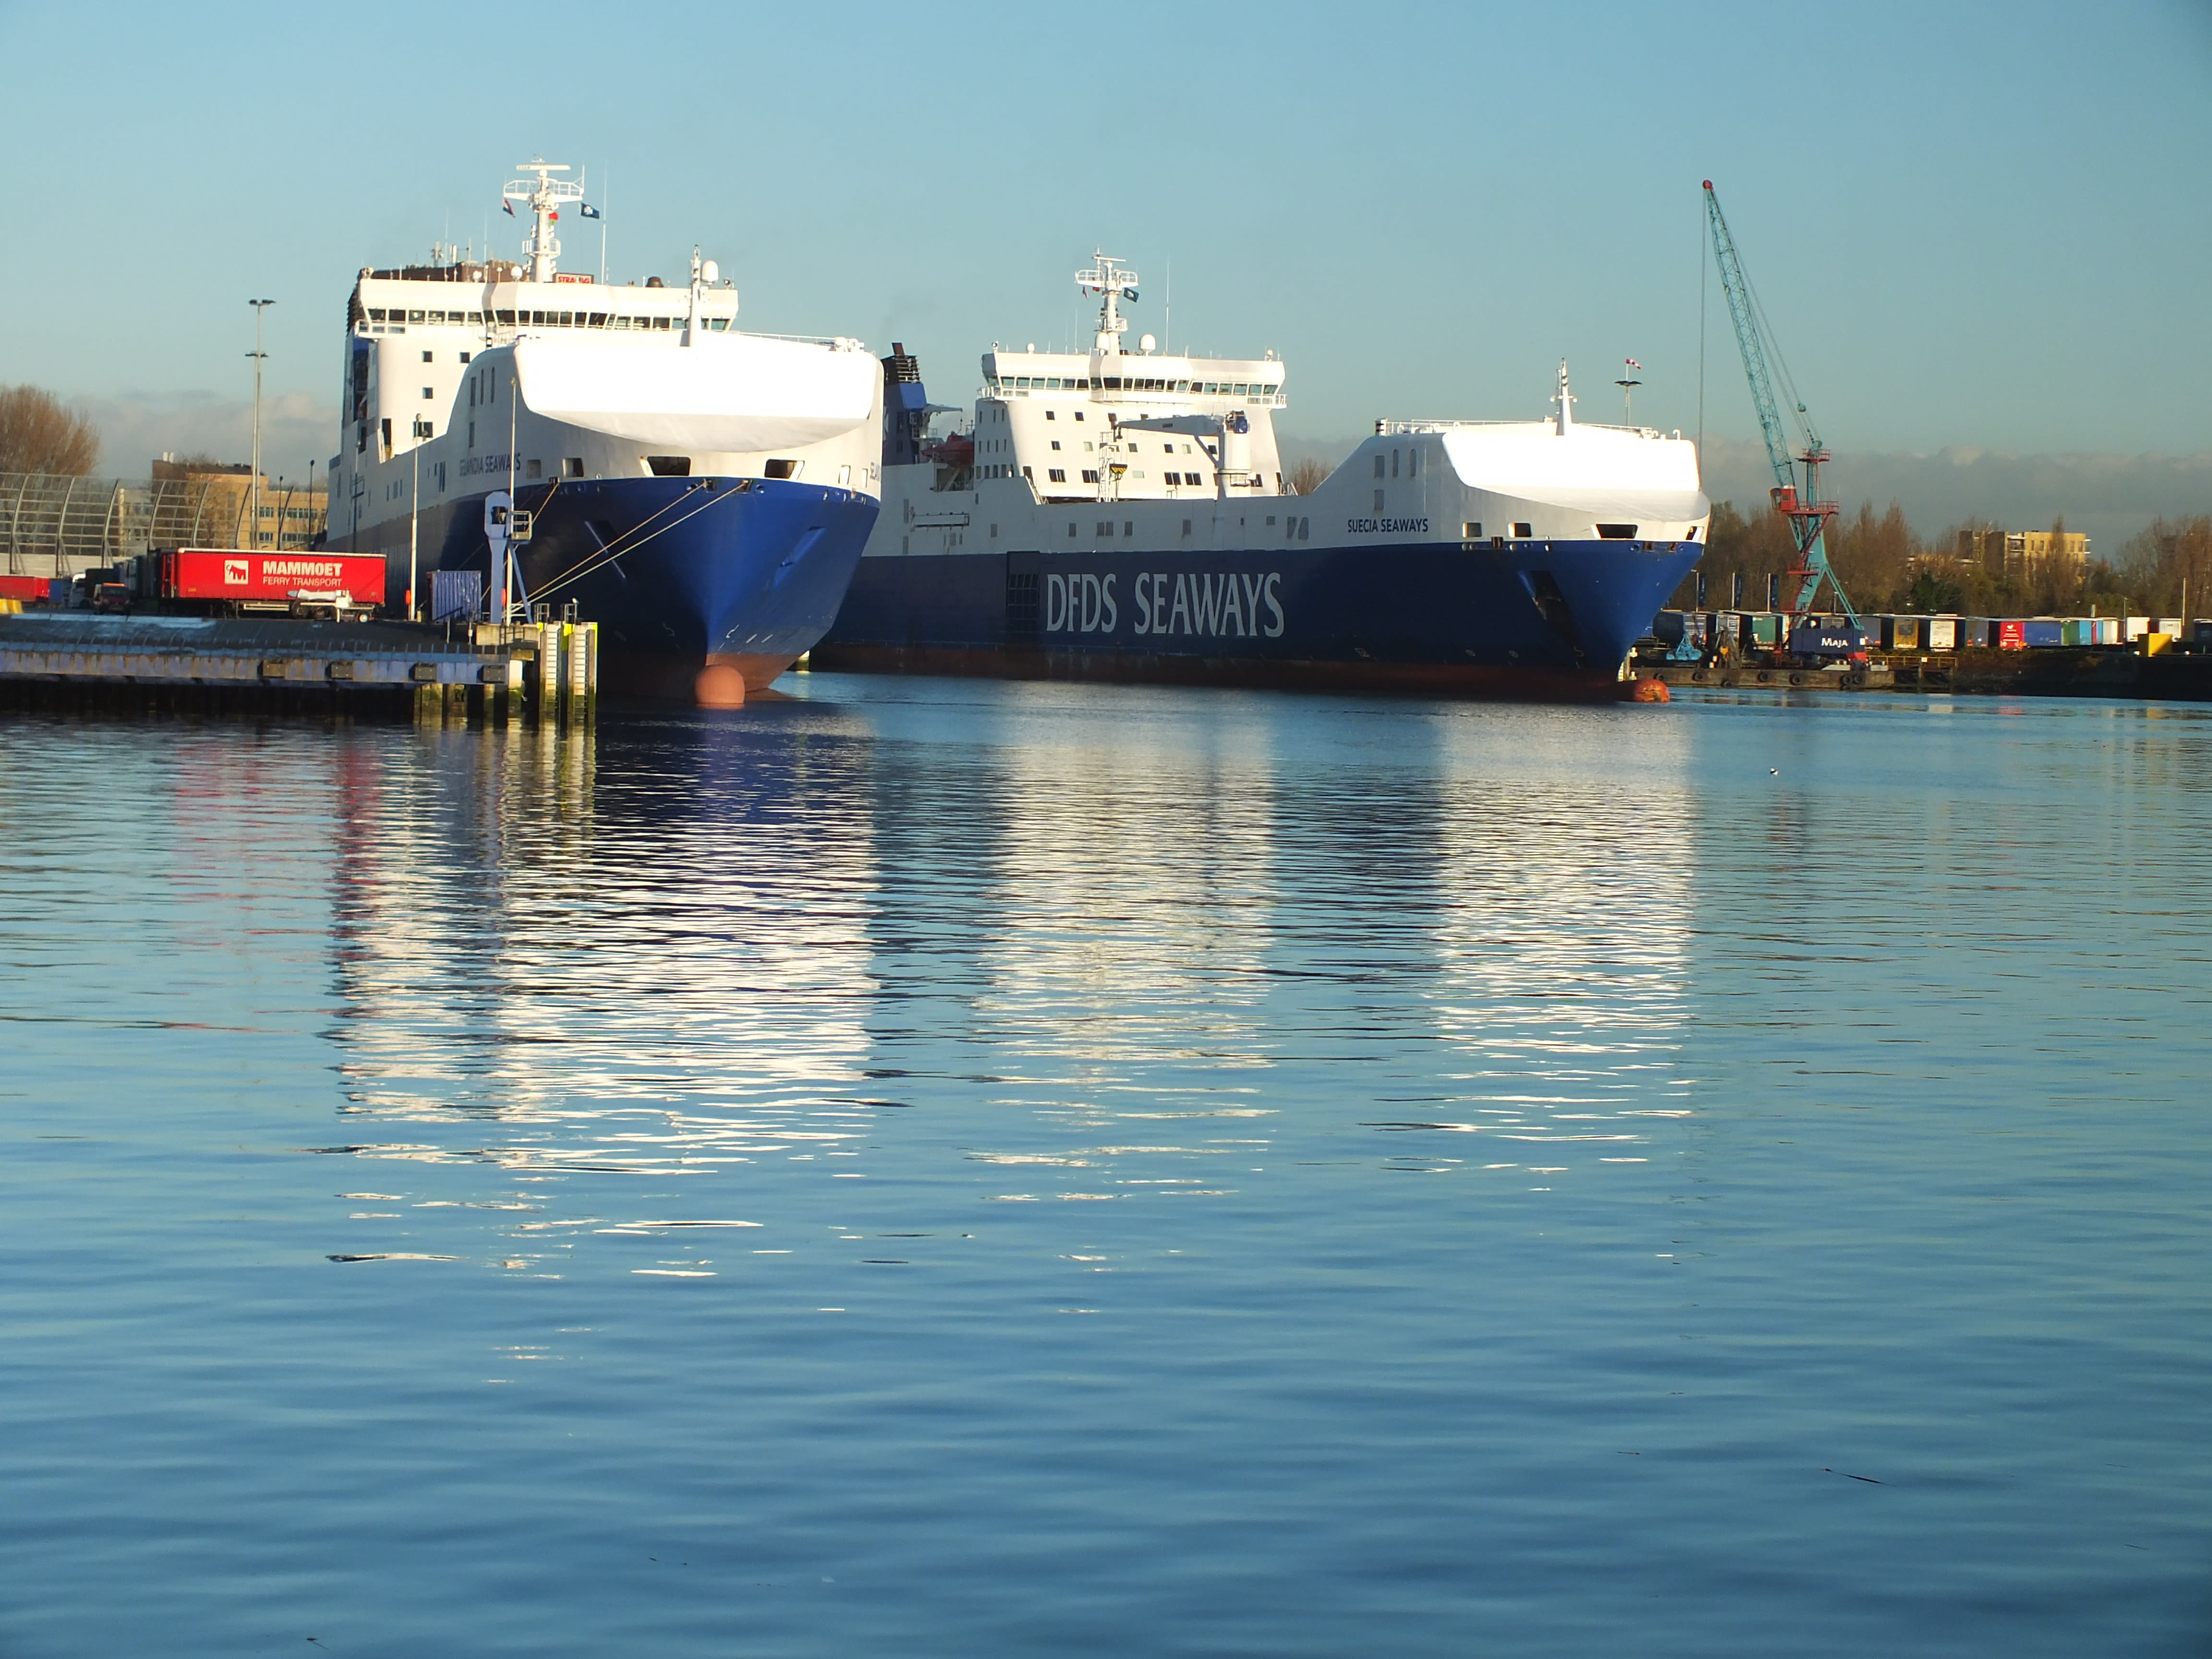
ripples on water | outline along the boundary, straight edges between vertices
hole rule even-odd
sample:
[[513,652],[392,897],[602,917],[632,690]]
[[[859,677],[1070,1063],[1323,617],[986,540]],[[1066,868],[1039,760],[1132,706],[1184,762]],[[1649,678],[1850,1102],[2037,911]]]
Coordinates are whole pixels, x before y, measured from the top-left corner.
[[2209,725],[2202,714],[2091,704],[1726,702],[1568,711],[815,676],[795,700],[715,716],[610,718],[595,738],[14,721],[0,730],[0,1009],[7,1034],[0,1287],[0,1653],[598,1654],[2178,1652],[2207,1638],[2204,916]]

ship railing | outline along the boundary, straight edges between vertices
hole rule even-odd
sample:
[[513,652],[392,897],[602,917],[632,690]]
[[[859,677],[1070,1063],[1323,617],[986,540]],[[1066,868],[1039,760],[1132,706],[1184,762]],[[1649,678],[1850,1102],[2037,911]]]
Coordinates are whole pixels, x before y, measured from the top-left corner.
[[[1553,425],[1550,416],[1516,419],[1425,419],[1406,420],[1376,419],[1374,434],[1379,436],[1400,436],[1447,433],[1457,429]],[[1656,441],[1666,434],[1656,428],[1577,420],[1573,425],[1597,430],[1627,433]]]

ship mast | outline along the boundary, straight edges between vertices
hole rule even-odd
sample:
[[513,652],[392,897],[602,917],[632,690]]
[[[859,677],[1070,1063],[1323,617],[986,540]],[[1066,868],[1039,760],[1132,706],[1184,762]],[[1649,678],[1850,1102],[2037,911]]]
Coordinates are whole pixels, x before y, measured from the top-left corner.
[[567,164],[549,164],[537,158],[518,165],[518,171],[535,173],[537,178],[510,180],[501,191],[505,201],[527,203],[533,214],[533,232],[526,242],[529,281],[545,283],[554,279],[560,246],[552,227],[558,217],[558,203],[581,200],[583,191],[580,183],[552,178],[552,174],[569,170]]
[[1095,252],[1093,266],[1076,273],[1075,279],[1081,291],[1102,295],[1102,306],[1093,350],[1095,356],[1124,356],[1121,337],[1129,325],[1118,313],[1117,301],[1124,298],[1133,302],[1139,296],[1137,271],[1120,265],[1115,258]]

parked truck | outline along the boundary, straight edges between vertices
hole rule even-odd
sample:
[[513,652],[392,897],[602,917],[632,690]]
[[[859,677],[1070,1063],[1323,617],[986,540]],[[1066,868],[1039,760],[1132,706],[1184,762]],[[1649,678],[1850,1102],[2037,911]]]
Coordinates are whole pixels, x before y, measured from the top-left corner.
[[383,556],[295,550],[276,551],[215,549],[174,549],[155,554],[155,596],[167,609],[221,614],[271,614],[330,617],[373,611],[384,602],[386,568]]

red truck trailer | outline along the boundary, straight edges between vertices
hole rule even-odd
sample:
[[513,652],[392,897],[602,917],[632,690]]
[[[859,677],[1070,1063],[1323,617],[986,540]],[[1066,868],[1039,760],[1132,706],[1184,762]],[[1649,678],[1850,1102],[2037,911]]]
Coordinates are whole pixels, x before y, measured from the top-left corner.
[[386,565],[382,556],[295,550],[267,552],[244,550],[177,549],[158,554],[158,593],[163,601],[210,609],[301,615],[331,614],[374,609],[384,602]]

